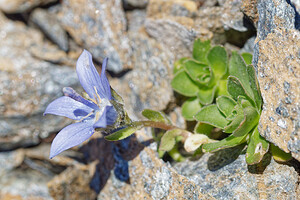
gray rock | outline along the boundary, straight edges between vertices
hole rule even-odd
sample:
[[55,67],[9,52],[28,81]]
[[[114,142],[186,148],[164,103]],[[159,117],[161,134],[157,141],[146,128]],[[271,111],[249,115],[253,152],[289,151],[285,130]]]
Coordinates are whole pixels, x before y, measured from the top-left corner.
[[261,91],[264,104],[259,126],[260,134],[286,152],[291,152],[296,159],[300,160],[300,147],[299,143],[300,137],[298,133],[300,117],[299,112],[299,79],[299,52],[300,32],[296,30],[295,23],[296,16],[295,11],[285,0],[267,1],[258,1],[257,7],[259,16],[256,43],[254,48],[253,63],[258,73],[258,80],[260,84]]
[[114,0],[110,1],[100,0],[101,1],[95,0],[88,1],[82,0],[67,0],[62,2],[62,10],[59,15],[59,18],[63,26],[77,43],[88,50],[93,54],[93,58],[99,62],[100,62],[106,57],[110,58],[108,69],[116,73],[120,73],[123,69],[130,68],[131,64],[130,61],[131,53],[131,49],[129,45],[129,41],[126,35],[126,21],[121,0]]
[[170,165],[157,158],[156,153],[147,147],[145,147],[140,153],[140,154],[131,161],[129,163],[130,184],[126,184],[115,178],[114,173],[111,173],[111,178],[107,181],[105,186],[98,196],[98,200],[123,199],[164,199],[162,200],[171,199],[195,200],[202,199],[214,199],[210,194],[203,194],[197,184],[183,176],[179,175]]
[[50,3],[57,1],[55,0],[29,0],[31,1],[25,0],[0,0],[0,10],[6,13],[20,13],[29,11],[33,8],[39,6],[46,5]]
[[293,8],[284,0],[275,0],[277,1],[269,0],[259,0],[257,6],[259,17],[257,32],[257,37],[261,40],[263,39],[276,28],[294,29],[295,27],[295,12]]
[[[186,177],[193,182],[200,188],[200,193],[209,194],[217,199],[287,199],[296,200],[299,193],[299,186],[297,181],[299,176],[293,167],[279,164],[272,160],[259,166],[247,166],[244,155],[239,155],[243,147],[231,148],[233,149],[221,150],[214,154],[204,154],[198,161],[185,161],[181,163],[177,163],[173,166],[178,173]],[[271,160],[270,155],[266,155],[266,161]]]
[[128,25],[128,31],[136,32],[140,30],[140,29],[144,27],[144,23],[146,19],[146,15],[147,15],[145,10],[132,10],[134,11],[130,11],[126,12],[126,14]]
[[178,1],[168,0],[160,1],[162,0],[150,0],[149,3],[147,7],[147,11],[148,17],[155,17],[160,18],[163,16],[168,16],[187,17],[192,17],[196,14],[197,10],[197,3],[191,0]]
[[224,10],[221,16],[221,19],[223,23],[224,27],[224,28],[228,30],[229,28],[242,32],[244,32],[248,30],[247,27],[244,26],[243,14],[241,11],[241,0],[226,0],[222,6]]
[[286,152],[291,152],[296,159],[300,160],[300,147],[299,143],[300,139],[299,131],[300,111],[299,103],[300,99],[300,83],[299,79],[300,73],[300,59],[299,55],[300,49],[300,35],[299,31],[291,29],[286,30],[277,28],[264,39],[259,42],[259,50],[257,67],[258,71],[258,78],[264,103],[263,110],[261,114],[259,130],[261,135],[265,137],[269,141],[275,144]]
[[173,55],[155,40],[141,34],[130,33],[131,46],[133,53],[133,70],[128,72],[120,79],[116,79],[111,82],[112,86],[124,99],[126,108],[132,117],[141,116],[140,112],[146,108],[157,110],[161,110],[165,109],[173,94],[173,91],[170,83],[174,59]]
[[190,56],[192,49],[194,41],[200,34],[193,29],[183,25],[177,22],[171,18],[155,19],[148,18],[145,23],[146,30],[149,35],[165,45],[169,50],[171,52],[175,55],[175,60],[185,57]]
[[55,15],[51,14],[45,10],[41,9],[35,9],[32,13],[30,17],[30,20],[34,23],[43,31],[45,35],[49,38],[63,50],[68,52],[68,37],[65,31],[61,26],[58,20]]
[[0,188],[1,186],[0,197],[2,199],[25,199],[36,198],[46,200],[50,200],[52,199],[48,192],[47,183],[52,177],[41,173],[31,168],[23,162],[24,158],[24,153],[22,150],[10,152],[0,152]]
[[75,70],[65,66],[60,66],[36,59],[31,56],[29,49],[34,45],[39,45],[43,44],[42,40],[42,36],[39,31],[25,27],[21,22],[10,22],[2,15],[0,15],[1,36],[0,45],[0,62],[2,63],[0,67],[0,123],[0,149],[4,150],[31,145],[38,144],[41,138],[47,137],[52,133],[59,130],[71,121],[61,118],[52,116],[41,117],[47,105],[56,98],[62,95],[61,91],[64,86],[78,86],[77,76]]

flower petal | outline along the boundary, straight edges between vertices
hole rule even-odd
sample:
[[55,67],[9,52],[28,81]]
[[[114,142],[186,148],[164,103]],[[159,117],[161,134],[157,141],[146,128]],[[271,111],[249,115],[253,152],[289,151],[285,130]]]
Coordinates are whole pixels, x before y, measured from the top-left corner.
[[101,82],[104,89],[104,91],[106,95],[106,96],[110,101],[111,99],[111,92],[110,85],[105,73],[108,61],[108,58],[105,58],[102,64],[101,75]]
[[85,99],[76,92],[73,88],[69,87],[64,87],[63,90],[64,95],[69,97],[86,105],[94,109],[94,110],[98,109],[97,105],[94,103],[90,101]]
[[98,73],[95,67],[94,66],[92,59],[92,55],[86,50],[84,50],[80,56],[77,61],[76,68],[77,74],[80,82],[82,86],[87,93],[90,97],[91,98],[95,99],[97,96],[95,89],[96,87],[98,95],[102,98],[107,98],[106,95],[104,88],[102,85],[102,82]]
[[93,124],[93,127],[96,128],[104,128],[108,125],[107,124],[106,114],[107,112],[105,107],[104,110],[98,121]]
[[93,128],[91,123],[78,122],[80,123],[75,123],[68,126],[61,130],[54,139],[51,145],[50,154],[50,159],[54,157],[64,151],[70,148],[78,145],[86,140],[93,135],[94,131],[94,128]]
[[44,115],[49,114],[64,116],[74,120],[80,120],[82,117],[87,115],[93,111],[93,109],[88,106],[69,97],[65,96],[64,96],[55,100],[48,105],[44,113]]
[[94,123],[93,127],[96,128],[104,128],[108,125],[110,125],[114,124],[117,117],[117,113],[114,107],[112,106],[106,106],[103,111],[102,117],[101,115],[98,121]]
[[114,124],[118,115],[118,114],[114,107],[112,106],[106,106],[107,109],[105,110],[107,110],[106,113],[107,124],[110,125]]

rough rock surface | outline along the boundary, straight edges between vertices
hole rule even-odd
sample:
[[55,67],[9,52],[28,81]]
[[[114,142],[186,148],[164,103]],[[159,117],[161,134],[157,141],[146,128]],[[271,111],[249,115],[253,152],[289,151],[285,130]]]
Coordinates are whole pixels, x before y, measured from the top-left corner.
[[72,199],[95,199],[97,195],[95,191],[90,188],[90,184],[93,174],[94,176],[95,170],[95,164],[93,163],[89,165],[80,165],[80,164],[70,167],[54,178],[48,183],[49,192],[53,198],[57,200]]
[[35,9],[32,13],[30,17],[31,21],[37,25],[45,34],[48,37],[64,51],[68,51],[68,38],[67,34],[60,24],[58,20],[55,15],[50,13],[43,9]]
[[4,150],[36,144],[38,144],[41,138],[48,137],[50,133],[60,130],[68,121],[58,117],[50,116],[42,117],[44,110],[49,103],[57,97],[62,95],[61,91],[64,86],[76,86],[78,83],[76,74],[74,70],[65,66],[60,66],[36,59],[31,56],[29,49],[33,46],[42,44],[42,35],[34,29],[26,28],[24,24],[19,22],[14,22],[8,21],[1,13],[0,18],[1,34],[0,47],[1,45],[0,55],[0,63],[1,61],[0,71],[0,149]]
[[297,200],[300,194],[300,189],[298,180],[299,176],[293,167],[279,164],[272,160],[269,154],[266,157],[265,161],[271,161],[258,166],[247,166],[244,155],[239,155],[242,147],[238,147],[233,149],[222,150],[214,154],[205,154],[197,161],[185,161],[181,163],[177,163],[174,167],[178,173],[186,177],[200,188],[200,192],[204,194],[209,194],[217,199],[286,199]]
[[131,50],[129,45],[129,41],[126,35],[126,21],[125,14],[123,10],[121,0],[114,0],[110,1],[100,0],[101,1],[95,0],[88,1],[82,0],[67,0],[62,2],[62,10],[59,17],[64,27],[76,42],[79,45],[87,49],[93,54],[93,58],[99,62],[100,62],[106,57],[110,58],[108,69],[116,73],[120,72],[124,69],[131,67],[130,59],[131,55]]
[[122,182],[115,178],[113,173],[103,189],[99,194],[98,199],[108,200],[113,199],[186,199],[184,200],[193,199],[214,199],[209,194],[204,195],[195,183],[180,175],[167,164],[160,159],[158,159],[156,153],[152,150],[146,147],[139,155],[129,162],[129,166],[130,184]]
[[128,11],[126,14],[127,21],[128,27],[128,31],[136,32],[144,28],[144,24],[146,17],[146,11],[144,10],[135,10],[131,11]]
[[164,1],[158,0],[150,0],[148,5],[147,8],[147,12],[149,17],[153,17],[172,16],[178,16],[191,17],[196,14],[197,10],[197,5],[194,1],[190,0],[174,0],[176,1],[168,0],[162,0]]
[[300,108],[300,58],[299,54],[300,50],[300,32],[296,30],[286,30],[276,29],[263,40],[259,42],[259,58],[257,63],[260,86],[264,103],[262,114],[260,121],[260,133],[268,140],[287,152],[292,152],[292,155],[300,161]]
[[57,1],[55,0],[29,0],[31,1],[25,0],[0,0],[0,10],[1,10],[6,13],[17,13],[26,12],[37,6],[45,5]]
[[164,47],[154,40],[144,35],[141,34],[129,33],[132,47],[133,56],[132,63],[133,61],[134,70],[127,72],[122,78],[113,80],[111,83],[112,87],[122,96],[125,102],[125,106],[131,117],[136,118],[135,116],[140,116],[140,113],[143,109],[148,108],[156,110],[164,110],[172,97],[173,93],[170,83],[172,71],[172,66],[174,61],[173,54],[164,49]]
[[241,3],[241,11],[252,21],[253,25],[257,28],[258,21],[259,17],[258,19],[257,2],[257,0],[243,0]]
[[295,29],[295,11],[286,1],[282,0],[272,1],[258,1],[257,9],[259,14],[258,29],[258,35],[254,49],[254,53],[253,62],[258,72],[258,79],[260,86],[264,103],[259,128],[260,134],[268,140],[287,152],[291,152],[296,159],[300,160],[300,142],[299,127],[300,115],[299,96],[300,92],[299,90],[300,84],[299,80],[300,72],[300,60],[299,56],[300,48],[300,35],[299,31]]

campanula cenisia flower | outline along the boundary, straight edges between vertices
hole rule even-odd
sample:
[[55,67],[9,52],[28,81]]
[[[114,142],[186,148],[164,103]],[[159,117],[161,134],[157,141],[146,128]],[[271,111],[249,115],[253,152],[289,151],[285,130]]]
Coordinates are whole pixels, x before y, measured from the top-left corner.
[[84,98],[77,93],[72,88],[68,87],[64,88],[63,91],[65,96],[58,98],[49,104],[44,114],[51,114],[68,117],[69,118],[77,121],[77,122],[66,127],[61,130],[54,139],[51,146],[50,154],[50,158],[52,158],[65,150],[80,144],[92,136],[96,128],[104,128],[108,125],[113,125],[117,117],[117,112],[110,102],[112,98],[109,82],[105,74],[105,70],[107,65],[108,60],[107,58],[103,60],[101,75],[99,75],[93,64],[91,54],[87,51],[85,49],[78,59],[76,66],[77,75],[82,86],[88,95],[87,99]]

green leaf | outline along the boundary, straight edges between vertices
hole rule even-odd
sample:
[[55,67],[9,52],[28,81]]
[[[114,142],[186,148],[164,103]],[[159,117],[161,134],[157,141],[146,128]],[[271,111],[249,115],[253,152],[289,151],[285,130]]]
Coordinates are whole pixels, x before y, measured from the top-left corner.
[[238,100],[237,100],[240,106],[241,104],[242,108],[244,108],[248,107],[253,106],[246,97],[242,96],[238,96]]
[[194,115],[198,113],[201,108],[201,105],[198,99],[199,98],[194,97],[192,98],[191,98],[184,102],[184,104],[182,106],[182,115],[185,119],[189,121],[193,121],[194,119]]
[[231,115],[226,118],[227,120],[231,121],[230,124],[229,124],[224,128],[224,132],[227,133],[231,133],[238,128],[243,121],[245,117],[244,116],[244,112],[240,105],[236,105]]
[[262,101],[262,99],[258,82],[256,75],[256,73],[254,67],[252,65],[248,65],[247,67],[247,71],[248,73],[250,86],[252,90],[254,96],[254,100],[257,108],[260,112],[261,111]]
[[136,126],[133,121],[133,123],[132,124],[127,127],[126,127],[111,134],[107,136],[105,136],[105,139],[111,141],[116,141],[124,139],[128,137],[134,133],[142,127],[140,126]]
[[270,150],[274,159],[278,162],[284,162],[288,161],[292,159],[291,153],[287,153],[282,150],[278,147],[271,143],[270,146]]
[[241,56],[242,56],[244,60],[247,65],[251,65],[252,63],[252,54],[248,53],[244,52],[246,53],[242,53]]
[[247,98],[251,103],[252,101],[254,106],[255,105],[253,101],[245,90],[238,78],[233,76],[229,76],[228,79],[227,86],[228,92],[232,97],[233,99],[237,101],[239,96],[243,96]]
[[210,40],[203,41],[203,42],[199,39],[198,39],[194,42],[193,49],[193,58],[194,58],[204,64],[208,64],[207,55],[211,47],[210,44]]
[[183,69],[184,69],[183,63],[189,58],[182,58],[178,60],[174,63],[173,74],[175,74],[179,71]]
[[209,135],[213,129],[214,127],[212,125],[204,123],[198,122],[195,127],[194,130],[195,133]]
[[213,78],[212,73],[207,65],[199,63],[199,62],[189,59],[190,60],[186,60],[183,65],[187,73],[192,80],[198,83],[208,85],[212,80],[211,79]]
[[176,141],[176,137],[180,135],[181,131],[182,130],[177,129],[174,129],[170,130],[164,133],[164,134],[161,139],[160,143],[159,150],[164,151],[170,151],[175,145]]
[[262,159],[265,154],[266,153],[267,153],[269,148],[269,144],[259,133],[257,127],[256,127],[253,132],[250,138],[250,141],[247,148],[246,156],[246,160],[247,164],[251,165],[259,163]]
[[233,131],[233,135],[237,137],[240,136],[244,135],[248,133],[256,126],[257,126],[260,116],[259,115],[254,107],[247,107],[243,109],[244,113],[244,119],[236,130]]
[[206,152],[214,152],[219,150],[236,146],[245,142],[246,140],[246,135],[238,137],[236,137],[232,135],[231,135],[226,138],[218,142],[212,143],[203,144],[202,147],[203,151]]
[[201,104],[206,105],[211,104],[213,102],[215,95],[216,90],[216,86],[212,88],[204,87],[199,88],[199,91],[197,96]]
[[211,105],[209,105],[204,107],[196,114],[194,118],[198,121],[204,123],[206,123],[219,128],[224,129],[224,128],[228,123],[228,122],[219,110],[215,104]]
[[229,96],[229,94],[227,90],[227,79],[225,80],[222,79],[218,81],[218,85],[217,96],[222,96],[220,95]]
[[234,109],[235,105],[236,107],[236,102],[234,100],[227,96],[220,96],[216,99],[216,103],[218,107],[218,108],[226,117],[230,115]]
[[226,74],[227,70],[227,59],[228,61],[227,53],[224,47],[218,46],[214,46],[209,52],[207,56],[207,58],[209,62],[214,74],[217,79],[221,78],[222,76]]
[[171,82],[171,85],[175,91],[185,96],[191,97],[196,96],[199,90],[199,89],[196,83],[194,83],[185,71],[179,71],[179,72],[175,74],[175,76]]
[[229,62],[229,75],[236,77],[240,82],[245,91],[248,95],[249,97],[253,99],[253,94],[250,86],[248,74],[246,69],[246,65],[244,61],[240,55],[235,52],[232,52],[232,54],[231,58]]
[[167,124],[171,124],[171,123],[167,116],[162,112],[155,111],[150,109],[146,109],[142,111],[142,115],[148,119],[152,121],[158,122],[162,122]]

